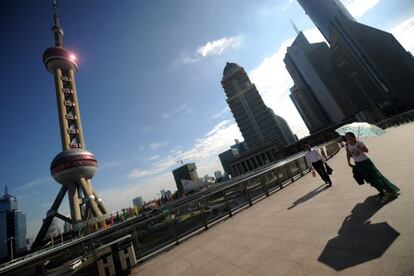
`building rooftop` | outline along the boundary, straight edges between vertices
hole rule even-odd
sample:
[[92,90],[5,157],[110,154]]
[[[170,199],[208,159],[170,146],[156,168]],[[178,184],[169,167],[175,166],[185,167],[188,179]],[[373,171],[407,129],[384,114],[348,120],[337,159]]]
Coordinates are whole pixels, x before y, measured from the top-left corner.
[[223,71],[223,78],[228,75],[232,73],[235,69],[242,68],[241,66],[235,63],[233,63],[227,62],[225,67]]
[[414,221],[412,217],[414,210],[414,187],[411,180],[414,167],[414,147],[411,142],[414,131],[414,122],[395,128],[391,128],[381,137],[364,140],[369,149],[371,158],[384,175],[401,188],[401,197],[387,203],[381,203],[376,198],[376,190],[367,184],[360,186],[354,181],[343,149],[328,162],[334,170],[333,178],[334,186],[327,189],[319,178],[314,178],[309,174],[269,197],[264,199],[163,254],[133,269],[133,275],[250,275],[332,275],[340,272],[355,275],[414,275]]

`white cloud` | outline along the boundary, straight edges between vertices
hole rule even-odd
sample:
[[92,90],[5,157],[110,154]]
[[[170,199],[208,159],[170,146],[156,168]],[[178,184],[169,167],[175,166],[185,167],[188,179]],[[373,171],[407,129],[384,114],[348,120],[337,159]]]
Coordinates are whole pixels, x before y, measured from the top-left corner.
[[240,35],[235,37],[224,37],[214,41],[209,41],[204,45],[198,48],[196,52],[203,57],[205,57],[213,55],[221,55],[226,49],[239,47],[241,44],[241,39]]
[[149,146],[151,149],[156,150],[160,148],[168,145],[168,142],[156,142],[158,143],[153,143],[149,144]]
[[346,1],[342,1],[345,6],[351,14],[355,17],[360,17],[377,5],[379,2],[379,0],[344,0]]
[[50,176],[44,176],[46,177],[37,178],[28,182],[21,186],[19,186],[13,189],[17,191],[27,189],[31,189],[50,182],[54,182],[53,178]]
[[242,37],[240,34],[239,36],[227,37],[223,37],[219,39],[213,41],[209,41],[204,44],[196,49],[194,53],[191,54],[182,58],[182,64],[189,64],[197,62],[204,58],[212,56],[218,56],[222,54],[229,49],[235,49],[239,47],[242,43]]
[[403,21],[399,24],[393,28],[391,29],[391,33],[395,36],[406,50],[411,51],[414,55],[414,38],[413,40],[414,34],[414,16],[410,18]]
[[149,159],[149,160],[153,161],[160,158],[160,155],[153,155],[155,156],[151,156]]
[[106,162],[99,166],[100,171],[113,168],[118,167],[123,163],[120,161],[109,161],[111,162]]
[[216,119],[223,117],[225,115],[230,113],[230,110],[228,106],[226,106],[226,107],[217,113],[213,114],[211,117],[211,118]]
[[182,104],[175,109],[170,112],[166,112],[162,114],[162,118],[165,119],[171,118],[173,116],[180,113],[189,114],[192,112],[192,108],[186,103],[185,103],[183,104]]
[[134,170],[130,172],[129,177],[132,178],[140,178],[148,176],[151,176],[152,174],[152,172],[147,170],[135,169]]
[[145,134],[151,133],[154,129],[154,127],[152,126],[143,126],[139,128],[140,131]]

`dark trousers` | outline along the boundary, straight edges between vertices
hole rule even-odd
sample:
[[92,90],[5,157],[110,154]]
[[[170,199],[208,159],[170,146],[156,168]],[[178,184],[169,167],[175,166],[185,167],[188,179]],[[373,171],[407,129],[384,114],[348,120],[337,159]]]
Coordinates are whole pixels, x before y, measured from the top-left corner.
[[319,161],[312,163],[313,167],[320,176],[324,182],[325,181],[327,183],[332,184],[331,180],[327,172],[323,162],[320,159]]

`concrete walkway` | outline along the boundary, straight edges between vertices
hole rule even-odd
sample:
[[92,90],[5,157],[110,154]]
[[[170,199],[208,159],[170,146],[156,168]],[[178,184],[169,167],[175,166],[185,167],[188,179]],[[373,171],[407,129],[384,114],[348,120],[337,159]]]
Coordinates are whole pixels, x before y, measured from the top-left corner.
[[343,150],[328,162],[334,168],[333,187],[327,189],[319,178],[314,178],[309,174],[291,185],[193,238],[166,253],[135,268],[132,275],[226,275],[330,275],[334,274],[357,275],[414,275],[414,124],[412,123],[395,128],[388,129],[386,134],[378,138],[365,139],[365,142],[370,151],[371,158],[384,175],[401,188],[401,194],[399,198],[386,204],[379,203],[374,196],[378,192],[367,184],[360,186],[354,181]]

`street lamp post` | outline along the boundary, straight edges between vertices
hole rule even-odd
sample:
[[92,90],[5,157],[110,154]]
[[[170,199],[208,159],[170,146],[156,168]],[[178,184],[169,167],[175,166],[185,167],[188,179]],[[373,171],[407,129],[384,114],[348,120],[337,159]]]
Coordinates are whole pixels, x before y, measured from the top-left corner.
[[16,238],[13,237],[11,237],[7,239],[6,242],[10,241],[10,246],[11,260],[15,259],[14,258],[13,244],[13,240]]

